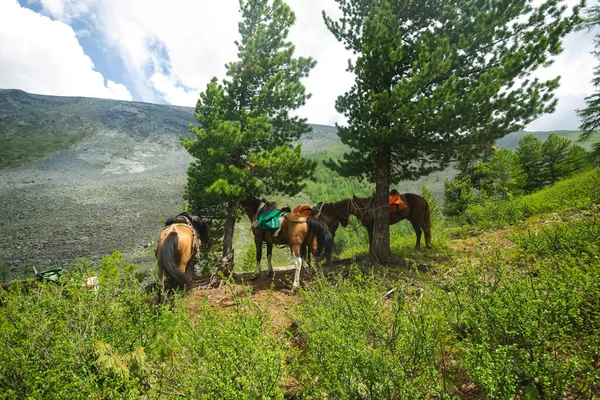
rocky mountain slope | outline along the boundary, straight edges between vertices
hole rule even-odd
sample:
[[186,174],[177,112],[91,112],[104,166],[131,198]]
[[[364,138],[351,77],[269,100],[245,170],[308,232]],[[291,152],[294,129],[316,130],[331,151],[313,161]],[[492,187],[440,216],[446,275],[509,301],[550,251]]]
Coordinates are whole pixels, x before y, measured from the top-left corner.
[[[179,143],[179,135],[189,135],[189,125],[194,121],[193,108],[88,98],[47,96],[35,95],[16,90],[0,90],[0,140],[3,144],[0,157],[0,281],[31,272],[32,265],[42,269],[54,266],[63,266],[79,256],[97,260],[118,249],[137,263],[151,265],[153,261],[153,243],[162,225],[162,219],[181,211],[187,167],[192,159]],[[314,131],[306,136],[305,150],[314,151],[339,141],[333,127],[313,125]]]

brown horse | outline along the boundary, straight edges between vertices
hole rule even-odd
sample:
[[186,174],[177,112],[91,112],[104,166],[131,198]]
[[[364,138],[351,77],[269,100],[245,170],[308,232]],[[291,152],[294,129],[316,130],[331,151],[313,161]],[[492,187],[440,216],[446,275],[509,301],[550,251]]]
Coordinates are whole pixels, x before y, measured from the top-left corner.
[[319,203],[316,207],[312,209],[312,215],[318,218],[328,226],[333,237],[340,224],[344,229],[348,225],[350,213],[350,205],[351,199],[344,199],[336,202]]
[[263,202],[254,197],[250,197],[241,203],[249,219],[252,223],[252,231],[254,235],[256,250],[256,275],[260,274],[262,253],[262,243],[267,242],[268,275],[273,273],[272,262],[272,250],[273,244],[283,244],[289,246],[293,257],[296,270],[293,285],[294,291],[299,285],[300,274],[302,265],[301,247],[306,245],[315,258],[318,269],[322,273],[322,269],[318,257],[324,251],[327,265],[330,261],[333,245],[333,239],[327,226],[321,221],[316,218],[297,213],[283,213],[280,227],[277,231],[260,229],[257,225],[258,218],[263,212],[277,209],[275,202]]
[[[416,235],[416,249],[420,248],[421,235],[422,231],[424,234],[427,248],[431,248],[430,211],[427,201],[421,196],[411,193],[401,194],[401,198],[407,207],[400,211],[390,212],[390,219],[389,224],[392,225],[402,220],[407,219],[411,222]],[[354,195],[349,204],[349,209],[350,214],[355,215],[359,220],[367,229],[369,237],[369,245],[371,246],[372,242],[373,226],[374,219],[373,212],[373,198],[359,198]]]
[[186,212],[177,215],[166,220],[165,225],[159,236],[158,245],[155,252],[158,264],[158,276],[161,287],[169,293],[177,289],[188,291],[190,287],[192,271],[200,245],[199,240],[205,247],[208,243],[209,237],[209,229],[207,225],[200,217]]

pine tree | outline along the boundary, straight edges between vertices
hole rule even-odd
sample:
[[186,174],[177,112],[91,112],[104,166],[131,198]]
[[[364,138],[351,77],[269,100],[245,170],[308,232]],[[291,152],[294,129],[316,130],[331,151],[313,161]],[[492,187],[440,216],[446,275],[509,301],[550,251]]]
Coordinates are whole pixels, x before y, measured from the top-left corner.
[[[584,141],[589,140],[593,133],[600,128],[600,65],[597,65],[594,70],[594,78],[592,82],[596,89],[594,93],[586,98],[587,107],[585,109],[577,110],[577,114],[581,118],[581,122],[579,128],[582,132],[578,141]],[[581,22],[580,28],[590,30],[600,25],[600,6],[597,5],[586,9],[586,17]],[[593,144],[592,156],[598,164],[600,162],[600,142]],[[600,33],[595,35],[595,46],[596,50],[592,53],[597,57],[600,57]]]
[[475,165],[474,175],[478,176],[477,188],[479,191],[479,196],[486,199],[497,200],[503,200],[519,196],[523,194],[523,189],[526,183],[527,176],[524,172],[519,162],[518,155],[509,149],[500,149],[486,162],[482,162]]
[[414,179],[445,168],[460,154],[478,152],[508,133],[519,129],[542,114],[553,110],[556,103],[552,95],[559,82],[558,78],[543,82],[528,77],[532,71],[551,62],[551,58],[562,51],[561,38],[573,29],[573,19],[564,17],[566,9],[556,0],[547,0],[535,7],[533,0],[465,1],[431,0],[419,1],[397,0],[336,0],[343,15],[338,21],[324,15],[325,23],[334,36],[356,55],[356,60],[349,63],[349,70],[357,76],[353,87],[336,101],[337,110],[348,118],[348,125],[339,127],[339,136],[352,150],[334,167],[347,176],[365,176],[376,184],[373,246],[370,253],[372,262],[386,262],[390,255],[387,204],[390,184],[401,180]]
[[444,204],[443,211],[445,216],[456,216],[461,214],[466,210],[467,206],[476,200],[475,190],[468,176],[460,174],[452,179],[446,179],[444,190]]
[[547,139],[542,145],[543,166],[540,173],[545,179],[544,186],[550,185],[573,174],[585,170],[591,163],[589,153],[580,146],[572,144],[570,139],[553,134],[550,134]]
[[239,201],[250,195],[258,196],[266,192],[279,192],[293,196],[303,188],[303,181],[312,175],[316,164],[302,157],[300,144],[293,145],[303,134],[311,131],[305,119],[290,116],[289,111],[302,106],[309,97],[300,79],[307,76],[316,63],[312,58],[294,57],[294,47],[286,38],[295,19],[293,11],[281,0],[240,0],[241,20],[238,26],[241,40],[235,42],[238,49],[238,60],[227,64],[227,78],[220,84],[215,76],[197,101],[195,110],[196,126],[190,126],[195,139],[182,139],[183,145],[196,160],[188,167],[188,179],[184,197],[191,211],[201,215],[207,215],[224,223],[223,256],[231,255],[234,228],[238,213]]
[[516,152],[519,158],[519,162],[526,176],[526,182],[524,187],[525,193],[531,193],[543,187],[545,179],[544,174],[544,160],[542,154],[542,146],[543,142],[532,134],[527,134],[519,140]]
[[550,134],[542,146],[543,168],[539,173],[545,178],[544,186],[550,185],[560,180],[563,176],[561,165],[566,156],[570,146],[571,146],[571,141],[567,138],[561,137],[555,134]]

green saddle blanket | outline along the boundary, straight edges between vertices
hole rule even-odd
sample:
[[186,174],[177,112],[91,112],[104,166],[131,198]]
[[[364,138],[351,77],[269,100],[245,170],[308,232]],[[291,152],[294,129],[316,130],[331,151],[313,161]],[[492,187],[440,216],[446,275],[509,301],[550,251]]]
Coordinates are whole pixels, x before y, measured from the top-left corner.
[[280,222],[281,210],[272,210],[270,211],[266,211],[259,216],[257,221],[257,225],[259,229],[271,229],[275,230],[279,228]]

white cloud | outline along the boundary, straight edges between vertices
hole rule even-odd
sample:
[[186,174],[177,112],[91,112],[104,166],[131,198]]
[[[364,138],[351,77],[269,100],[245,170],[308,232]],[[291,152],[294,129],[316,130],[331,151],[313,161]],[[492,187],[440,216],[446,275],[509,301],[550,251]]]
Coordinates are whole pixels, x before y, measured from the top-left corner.
[[111,81],[106,82],[101,74],[95,70],[91,59],[85,54],[76,37],[75,33],[71,27],[61,22],[52,20],[19,5],[16,0],[0,0],[0,82],[0,88],[16,88],[41,94],[87,96],[129,100],[133,99],[125,86]]
[[237,37],[238,1],[215,1],[175,0],[168,2],[157,0],[103,0],[90,3],[90,14],[86,16],[61,14],[65,21],[80,16],[87,19],[102,36],[108,49],[117,53],[122,60],[136,91],[144,101],[157,102],[163,100],[176,105],[194,106],[200,92],[213,76],[224,77],[225,69],[223,64],[234,59],[236,52],[234,41]]
[[70,20],[89,12],[91,5],[94,0],[40,0],[43,9],[54,18],[61,20]]
[[[144,101],[156,102],[165,101],[176,105],[194,106],[200,93],[213,76],[224,78],[226,63],[236,59],[236,50],[234,41],[238,39],[239,10],[237,1],[178,0],[167,3],[161,1],[121,0],[85,1],[90,13],[86,17],[72,7],[73,0],[41,0],[46,11],[55,17],[68,21],[78,17],[87,18],[103,36],[107,47],[117,52],[123,61],[135,89]],[[335,2],[325,3],[320,0],[289,0],[289,4],[296,13],[297,19],[290,32],[290,39],[296,46],[296,56],[311,56],[319,62],[304,83],[313,97],[296,113],[314,123],[331,124],[342,119],[335,109],[335,99],[349,89],[353,81],[353,76],[345,71],[349,54],[327,29],[320,13],[325,8],[329,14],[337,15],[338,10]]]
[[289,38],[296,47],[296,55],[313,57],[317,62],[316,66],[304,81],[307,91],[312,94],[312,98],[296,113],[312,123],[319,124],[332,125],[337,122],[344,123],[345,118],[335,110],[335,102],[337,97],[349,90],[354,82],[354,75],[346,71],[348,60],[352,55],[328,30],[322,18],[322,9],[330,16],[338,17],[339,11],[335,2],[325,2],[321,0],[289,0],[288,3],[296,15],[296,23],[290,30]]
[[558,100],[557,108],[554,113],[545,115],[528,125],[526,129],[530,131],[571,130],[577,130],[580,122],[575,110],[585,108],[585,97],[593,93],[594,87],[592,83],[593,77],[593,69],[599,62],[591,53],[594,49],[593,38],[596,32],[589,32],[582,31],[569,34],[564,41],[564,50],[550,67],[538,71],[533,75],[543,80],[552,79],[560,75],[560,86],[555,92],[555,96]]
[[[100,34],[107,52],[117,54],[121,59],[134,89],[143,101],[166,102],[179,105],[194,106],[200,93],[212,77],[224,78],[226,63],[236,59],[236,50],[234,42],[238,37],[237,26],[239,21],[238,0],[173,0],[169,2],[158,0],[39,0],[45,13],[66,23],[77,21],[87,23],[93,37]],[[313,123],[330,124],[345,120],[335,109],[335,99],[353,86],[354,76],[346,71],[347,61],[351,55],[328,31],[321,16],[322,10],[335,17],[340,15],[336,2],[319,0],[287,0],[297,16],[296,24],[290,29],[290,39],[296,46],[296,55],[311,56],[319,62],[304,83],[313,97],[296,113]],[[577,129],[578,121],[574,109],[583,105],[583,98],[593,91],[590,81],[596,61],[590,53],[593,47],[593,34],[579,33],[569,35],[565,43],[565,50],[557,59],[553,66],[535,75],[545,78],[562,75],[562,86],[556,93],[560,100],[555,114],[543,116],[529,125],[527,129]],[[68,39],[55,38],[54,43],[62,43]],[[570,7],[578,0],[567,0]],[[107,84],[106,89],[114,88],[114,84]],[[83,29],[79,35],[88,34]]]

